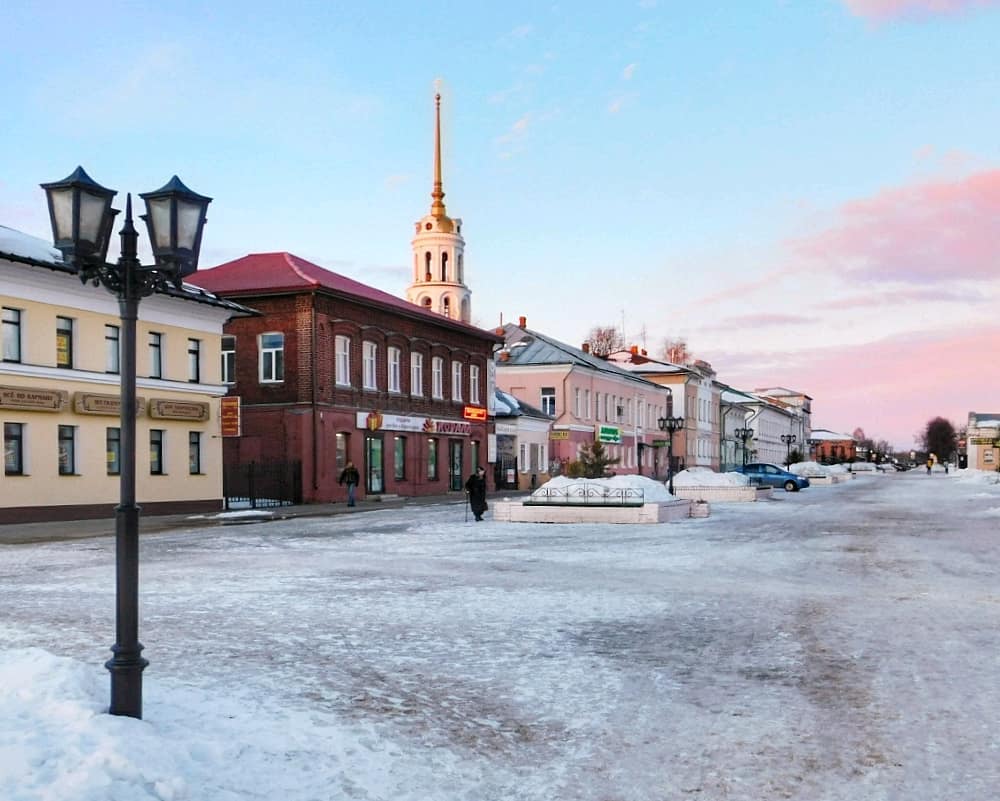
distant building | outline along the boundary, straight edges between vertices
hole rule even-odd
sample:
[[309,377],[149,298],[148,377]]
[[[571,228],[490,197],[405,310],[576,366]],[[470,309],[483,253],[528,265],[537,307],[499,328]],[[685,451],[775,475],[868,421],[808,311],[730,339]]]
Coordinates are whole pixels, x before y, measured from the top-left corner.
[[547,460],[549,439],[553,418],[525,401],[497,388],[495,402],[495,427],[497,443],[497,459],[494,466],[497,489],[531,489],[550,479],[550,466]]
[[517,398],[526,400],[554,418],[547,457],[539,460],[561,470],[569,462],[577,459],[581,446],[596,440],[603,442],[610,456],[619,460],[613,468],[615,473],[666,477],[666,449],[659,446],[666,438],[656,427],[656,421],[667,413],[670,394],[666,388],[650,382],[612,362],[589,353],[587,348],[576,348],[527,327],[523,316],[518,325],[509,324],[503,327],[504,347],[497,354],[497,386]]
[[810,442],[812,449],[812,460],[824,463],[853,462],[857,457],[857,443],[851,435],[840,433],[825,429],[813,429],[810,436]]
[[[0,225],[0,306],[2,310],[2,360],[0,364],[0,419],[3,425],[4,470],[0,480],[0,524],[111,516],[120,496],[121,438],[120,428],[120,321],[117,297],[99,286],[83,285],[74,269],[63,263],[61,253],[42,241]],[[136,496],[144,514],[220,511],[224,505],[219,400],[226,390],[219,373],[222,327],[231,317],[251,314],[250,310],[185,283],[182,288],[159,292],[141,301],[137,326]]]
[[984,413],[970,412],[966,434],[966,448],[968,467],[976,469],[993,471],[1000,469],[1000,413]]

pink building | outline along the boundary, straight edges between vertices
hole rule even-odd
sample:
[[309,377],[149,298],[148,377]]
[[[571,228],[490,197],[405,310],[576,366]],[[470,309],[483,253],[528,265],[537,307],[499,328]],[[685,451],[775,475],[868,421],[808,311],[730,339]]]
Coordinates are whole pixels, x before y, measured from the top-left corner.
[[620,459],[614,470],[618,474],[638,474],[665,479],[667,472],[666,435],[657,429],[657,420],[667,414],[669,391],[589,352],[588,347],[576,348],[527,328],[525,318],[520,325],[508,324],[501,330],[506,343],[497,356],[497,387],[553,416],[546,460],[550,473],[559,472],[563,464],[576,459],[581,446],[596,439],[604,443],[611,456]]

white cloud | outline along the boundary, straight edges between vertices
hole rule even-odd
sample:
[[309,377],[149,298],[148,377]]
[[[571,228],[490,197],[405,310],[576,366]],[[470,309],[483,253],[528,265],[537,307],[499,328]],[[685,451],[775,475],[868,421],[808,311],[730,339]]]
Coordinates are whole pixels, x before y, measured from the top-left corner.
[[622,78],[627,81],[632,79],[638,64],[634,62],[627,65],[623,70],[622,74]]

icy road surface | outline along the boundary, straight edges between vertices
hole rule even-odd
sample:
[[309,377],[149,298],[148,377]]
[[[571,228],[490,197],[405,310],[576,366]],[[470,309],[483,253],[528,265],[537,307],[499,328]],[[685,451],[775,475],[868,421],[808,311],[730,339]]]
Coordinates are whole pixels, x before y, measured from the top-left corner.
[[655,526],[560,526],[464,522],[460,504],[148,535],[142,542],[142,639],[147,657],[144,721],[107,717],[107,647],[113,639],[113,540],[103,539],[0,548],[0,796],[7,801],[53,797],[65,801],[328,799],[667,801],[672,799],[986,801],[1000,798],[1000,490],[989,476],[873,475],[752,504],[713,505],[710,519]]

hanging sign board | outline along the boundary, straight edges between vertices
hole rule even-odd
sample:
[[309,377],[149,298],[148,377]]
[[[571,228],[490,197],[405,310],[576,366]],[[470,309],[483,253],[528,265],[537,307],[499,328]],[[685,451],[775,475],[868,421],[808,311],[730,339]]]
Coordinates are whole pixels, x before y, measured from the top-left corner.
[[220,432],[222,437],[236,437],[241,436],[241,398],[238,396],[226,396],[220,399]]

